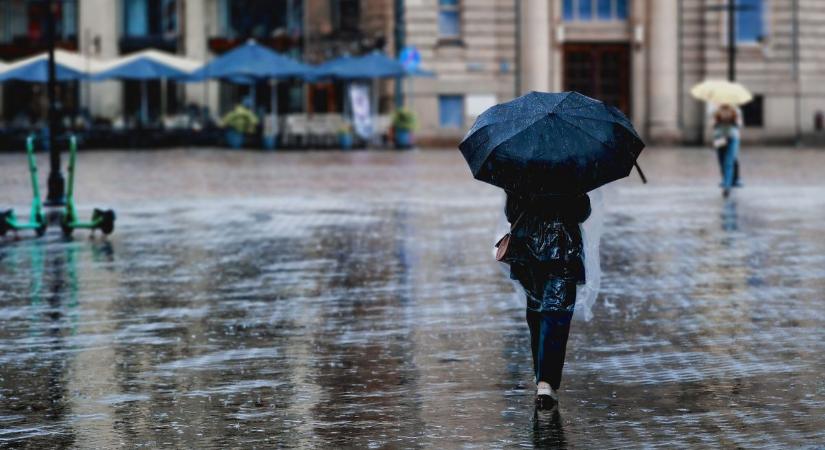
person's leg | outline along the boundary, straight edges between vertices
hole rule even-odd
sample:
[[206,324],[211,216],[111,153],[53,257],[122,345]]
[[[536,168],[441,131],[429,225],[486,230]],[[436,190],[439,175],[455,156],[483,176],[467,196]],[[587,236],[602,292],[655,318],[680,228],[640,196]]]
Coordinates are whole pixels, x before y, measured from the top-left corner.
[[551,276],[545,283],[544,296],[538,318],[537,333],[533,333],[537,338],[535,358],[536,364],[536,382],[546,381],[554,391],[559,388],[571,321],[576,298],[576,282]]
[[734,187],[742,187],[742,184],[740,178],[740,168],[739,164],[738,157],[737,158],[734,162],[733,186]]
[[533,371],[535,378],[535,382],[538,383],[539,379],[539,348],[541,329],[541,313],[534,311],[527,307],[526,314],[526,318],[530,332],[531,346],[531,350],[533,365]]
[[727,149],[727,145],[720,147],[716,147],[716,151],[719,167],[721,180],[720,186],[724,185],[724,160]]
[[734,167],[734,163],[738,157],[739,140],[737,135],[733,134],[729,137],[727,149],[724,156],[724,188],[727,190],[731,188],[733,184]]
[[557,390],[560,386],[570,327],[573,313],[566,311],[547,311],[540,314],[538,334],[536,356],[537,363],[536,380],[547,382],[553,390]]

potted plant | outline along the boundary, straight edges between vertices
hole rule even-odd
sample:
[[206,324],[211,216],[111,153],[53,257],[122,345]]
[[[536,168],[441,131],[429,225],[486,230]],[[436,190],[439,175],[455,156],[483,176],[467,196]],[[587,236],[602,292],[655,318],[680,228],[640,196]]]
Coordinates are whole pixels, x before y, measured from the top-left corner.
[[342,149],[347,150],[351,149],[353,145],[353,139],[352,126],[348,123],[343,125],[338,129],[337,133],[339,141],[339,145]]
[[392,118],[393,131],[396,148],[401,149],[407,149],[412,147],[413,143],[413,138],[412,131],[417,127],[417,122],[415,114],[407,108],[402,108],[395,111]]
[[251,110],[240,104],[222,118],[221,124],[225,129],[225,137],[228,145],[232,148],[237,149],[243,147],[244,136],[255,133],[259,121],[257,117]]

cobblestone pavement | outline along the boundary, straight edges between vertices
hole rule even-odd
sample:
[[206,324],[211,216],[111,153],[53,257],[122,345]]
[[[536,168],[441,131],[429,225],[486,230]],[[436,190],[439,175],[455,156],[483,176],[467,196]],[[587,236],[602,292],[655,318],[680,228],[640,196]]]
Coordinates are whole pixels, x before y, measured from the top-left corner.
[[[93,206],[112,205],[118,212],[117,231],[106,241],[77,231],[74,241],[64,241],[54,228],[43,239],[0,239],[0,446],[104,448],[129,447],[239,448],[243,447],[500,448],[556,445],[569,448],[708,447],[825,447],[825,241],[822,236],[825,207],[825,151],[785,149],[744,149],[742,164],[745,185],[728,202],[721,199],[713,154],[701,149],[648,148],[641,161],[651,182],[642,186],[634,175],[608,192],[608,211],[602,248],[603,286],[591,322],[574,322],[559,410],[535,414],[524,305],[490,255],[503,198],[495,189],[471,180],[458,151],[391,153],[263,153],[218,151],[86,152],[79,154],[78,201],[85,217]],[[24,213],[29,196],[23,155],[0,154],[0,203]]]

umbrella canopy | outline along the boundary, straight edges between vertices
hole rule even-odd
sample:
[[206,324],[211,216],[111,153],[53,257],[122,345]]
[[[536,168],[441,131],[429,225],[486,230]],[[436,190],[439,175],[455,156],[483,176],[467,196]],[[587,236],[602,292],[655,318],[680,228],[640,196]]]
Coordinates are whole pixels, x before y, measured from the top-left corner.
[[116,59],[100,67],[91,78],[95,80],[113,79],[130,80],[146,80],[166,78],[176,79],[186,77],[203,65],[197,61],[185,58],[172,54],[152,49],[148,49],[127,55]]
[[313,68],[287,56],[278,53],[266,47],[257,44],[254,40],[250,41],[214,59],[204,66],[196,71],[189,77],[189,81],[201,81],[207,78],[225,79],[231,81],[232,79],[251,80],[279,79],[308,76],[315,72]]
[[366,55],[354,57],[352,56],[343,56],[327,62],[317,67],[315,75],[316,78],[332,78],[352,80],[355,79],[365,79],[392,78],[405,76],[407,73],[403,65],[399,62],[378,51],[375,51]]
[[[9,64],[0,71],[0,82],[13,80],[37,83],[48,83],[48,53],[42,53]],[[77,53],[56,49],[55,54],[56,76],[58,81],[78,80],[87,77],[87,71],[93,71],[100,67],[100,62]]]
[[532,92],[512,101],[494,106],[481,114],[459,146],[475,178],[510,191],[532,195],[568,195],[585,193],[607,183],[628,176],[644,146],[628,118],[616,108],[575,92],[553,93]]
[[728,104],[734,106],[739,106],[750,102],[753,98],[752,94],[746,87],[741,84],[724,80],[706,80],[694,86],[691,90],[691,95],[695,98],[699,100],[719,105],[724,104]]

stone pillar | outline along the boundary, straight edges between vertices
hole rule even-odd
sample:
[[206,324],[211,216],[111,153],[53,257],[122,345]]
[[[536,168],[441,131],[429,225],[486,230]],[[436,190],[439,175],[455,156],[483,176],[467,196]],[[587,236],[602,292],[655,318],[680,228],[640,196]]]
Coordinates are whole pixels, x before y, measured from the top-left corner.
[[521,31],[519,46],[521,54],[520,68],[521,88],[522,94],[531,91],[550,91],[550,0],[522,0],[519,20]]
[[[191,0],[185,2],[184,21],[184,52],[187,57],[207,63],[212,57],[208,48],[208,37],[218,35],[218,13],[217,0]],[[219,102],[219,87],[217,82],[211,81],[204,83],[186,83],[185,89],[186,95],[186,102],[208,106],[213,117],[217,117]]]
[[678,2],[674,0],[665,1],[657,0],[652,0],[647,2],[649,9],[648,24],[649,36],[647,41],[649,48],[649,88],[648,135],[650,139],[655,141],[675,143],[681,140],[681,133],[678,122],[678,112],[679,80],[678,71],[680,70],[678,40]]
[[[118,45],[120,34],[118,25],[122,22],[116,18],[121,17],[118,2],[110,0],[79,0],[79,50],[95,59],[110,60],[120,55]],[[122,86],[120,81],[107,81],[103,82],[81,82],[81,92],[82,104],[88,107],[92,115],[113,119],[122,117],[123,105]],[[110,20],[100,20],[105,17]]]

